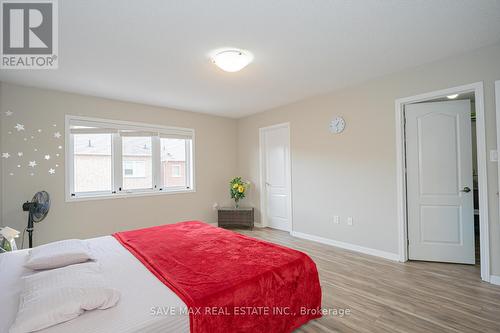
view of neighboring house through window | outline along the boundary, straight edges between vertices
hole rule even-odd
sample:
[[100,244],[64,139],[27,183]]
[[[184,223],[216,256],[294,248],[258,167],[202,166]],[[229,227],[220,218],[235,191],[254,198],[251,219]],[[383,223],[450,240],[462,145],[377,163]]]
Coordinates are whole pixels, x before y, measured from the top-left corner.
[[125,179],[126,178],[145,178],[146,176],[146,162],[141,160],[125,160],[124,163],[124,168],[123,170]]
[[112,146],[112,139],[111,134],[75,134],[73,139],[74,147],[74,168],[75,172],[74,183],[74,188],[76,192],[112,192],[112,160],[111,156]]
[[152,137],[142,137],[124,136],[122,139],[122,150],[123,172],[123,190],[146,189],[153,189],[152,156]]
[[182,177],[181,172],[181,165],[175,164],[177,165],[172,165],[172,171],[171,176],[174,177]]
[[161,187],[181,187],[186,186],[186,176],[187,172],[186,167],[186,148],[187,140],[174,138],[161,138]]
[[68,166],[67,193],[68,198],[78,198],[132,195],[136,194],[187,191],[191,191],[193,187],[193,161],[192,156],[194,131],[190,129],[159,127],[152,125],[71,116],[67,116],[67,124],[69,131],[67,137],[68,151],[66,162]]

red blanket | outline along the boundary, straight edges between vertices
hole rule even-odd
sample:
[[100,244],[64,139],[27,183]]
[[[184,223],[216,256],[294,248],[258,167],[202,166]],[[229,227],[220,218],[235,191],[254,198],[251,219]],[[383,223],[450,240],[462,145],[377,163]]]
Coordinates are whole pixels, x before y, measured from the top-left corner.
[[137,230],[116,233],[112,235],[148,268],[154,275],[178,295],[189,309],[191,332],[290,332],[312,319],[320,317],[321,292],[316,265],[306,254],[284,247],[255,239],[197,221],[185,222]]

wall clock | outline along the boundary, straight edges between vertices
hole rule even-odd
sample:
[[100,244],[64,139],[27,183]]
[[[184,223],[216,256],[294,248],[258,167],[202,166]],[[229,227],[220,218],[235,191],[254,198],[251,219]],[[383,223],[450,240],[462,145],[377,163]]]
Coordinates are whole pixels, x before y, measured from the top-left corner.
[[338,116],[330,122],[329,128],[332,133],[338,134],[344,131],[346,123],[344,119],[342,117]]

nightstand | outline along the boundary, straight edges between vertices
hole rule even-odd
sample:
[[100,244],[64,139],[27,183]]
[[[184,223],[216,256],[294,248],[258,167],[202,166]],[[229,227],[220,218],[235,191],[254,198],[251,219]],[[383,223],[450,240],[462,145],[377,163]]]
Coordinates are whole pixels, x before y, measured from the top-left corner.
[[246,227],[252,229],[254,225],[254,208],[218,208],[218,226],[223,228],[240,227]]

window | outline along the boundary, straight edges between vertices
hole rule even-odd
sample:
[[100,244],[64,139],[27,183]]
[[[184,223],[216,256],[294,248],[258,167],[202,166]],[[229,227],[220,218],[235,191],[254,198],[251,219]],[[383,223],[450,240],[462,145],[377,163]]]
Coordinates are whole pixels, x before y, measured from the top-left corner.
[[161,166],[162,170],[161,175],[161,183],[163,187],[182,187],[186,186],[186,176],[190,170],[187,169],[186,152],[189,148],[190,140],[175,138],[161,138]]
[[181,166],[179,165],[172,165],[172,169],[171,176],[176,178],[181,177],[182,177],[181,174]]
[[192,156],[194,131],[190,129],[163,127],[144,124],[88,118],[72,116],[67,116],[67,150],[66,163],[68,167],[66,187],[68,201],[83,198],[116,197],[132,195],[171,193],[193,190],[193,160]]
[[[124,179],[123,180],[123,190],[153,189],[152,154],[152,137],[150,136],[136,137],[130,136],[122,137],[122,155]],[[131,173],[129,176],[126,172]]]
[[124,178],[146,178],[146,162],[142,160],[124,160],[124,168],[123,170],[124,174]]
[[[83,193],[88,192],[111,192],[113,184],[112,181],[112,161],[111,157],[112,145],[112,139],[111,134],[80,134],[74,134],[73,144],[74,154],[74,169],[80,172],[75,172],[74,185],[75,192]],[[85,173],[80,171],[85,169]]]

